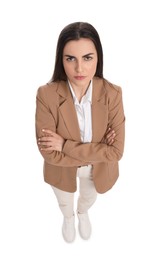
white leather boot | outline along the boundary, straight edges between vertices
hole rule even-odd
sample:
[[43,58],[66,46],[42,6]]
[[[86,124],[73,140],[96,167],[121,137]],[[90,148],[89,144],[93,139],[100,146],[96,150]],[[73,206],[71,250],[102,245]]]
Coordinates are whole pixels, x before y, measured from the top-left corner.
[[88,215],[88,213],[81,213],[83,214],[77,213],[79,221],[79,232],[81,237],[85,240],[89,239],[91,234],[91,225]]
[[73,216],[69,218],[65,217],[64,218],[63,222],[62,231],[63,237],[66,242],[70,243],[74,241],[76,232],[75,227],[75,217],[73,214]]

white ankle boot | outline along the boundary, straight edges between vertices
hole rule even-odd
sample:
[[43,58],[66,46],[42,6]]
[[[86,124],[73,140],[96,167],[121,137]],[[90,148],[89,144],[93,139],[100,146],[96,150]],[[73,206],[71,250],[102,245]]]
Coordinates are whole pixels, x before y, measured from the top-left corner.
[[62,231],[63,237],[66,242],[70,243],[74,241],[76,232],[75,229],[75,217],[73,214],[73,216],[69,218],[65,217],[64,218],[62,229]]
[[82,213],[84,214],[77,213],[79,221],[79,232],[81,237],[86,240],[90,238],[91,232],[91,225],[88,215],[88,213]]

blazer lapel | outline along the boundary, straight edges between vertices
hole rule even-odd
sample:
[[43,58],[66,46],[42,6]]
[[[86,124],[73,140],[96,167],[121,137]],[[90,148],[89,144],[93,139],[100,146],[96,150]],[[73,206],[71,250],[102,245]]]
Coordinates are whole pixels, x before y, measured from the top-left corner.
[[100,79],[95,77],[93,80],[93,86],[92,105],[92,141],[95,142],[100,142],[100,141],[103,137],[106,131],[108,122],[108,106],[105,101],[106,99],[106,90],[104,87],[103,79]]
[[61,112],[61,117],[62,117],[68,131],[73,140],[81,141],[79,125],[78,124],[77,116],[73,101],[71,93],[67,84],[67,82],[62,83],[64,84],[59,84],[57,91],[58,93],[61,97],[61,104],[59,108],[60,114]]

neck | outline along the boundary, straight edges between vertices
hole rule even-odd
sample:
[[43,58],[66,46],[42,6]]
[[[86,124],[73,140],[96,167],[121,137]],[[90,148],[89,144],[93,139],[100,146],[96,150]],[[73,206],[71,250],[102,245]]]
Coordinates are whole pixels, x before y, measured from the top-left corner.
[[76,89],[73,88],[75,94],[79,102],[81,101],[82,97],[86,94],[88,87],[84,89],[80,89],[76,88]]
[[74,85],[71,85],[72,88],[74,92],[76,97],[77,97],[78,101],[80,102],[82,98],[86,93],[90,84],[90,81],[89,84],[86,86],[77,86],[73,84]]

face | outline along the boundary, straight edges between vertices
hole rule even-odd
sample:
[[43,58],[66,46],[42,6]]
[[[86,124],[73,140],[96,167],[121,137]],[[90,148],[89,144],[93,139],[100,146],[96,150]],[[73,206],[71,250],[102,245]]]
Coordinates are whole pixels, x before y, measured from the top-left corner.
[[88,87],[90,81],[96,73],[96,69],[98,60],[97,53],[94,43],[89,39],[83,38],[78,39],[80,40],[72,40],[67,43],[66,44],[63,51],[63,64],[66,75],[70,82],[73,87],[84,87],[84,88]]

